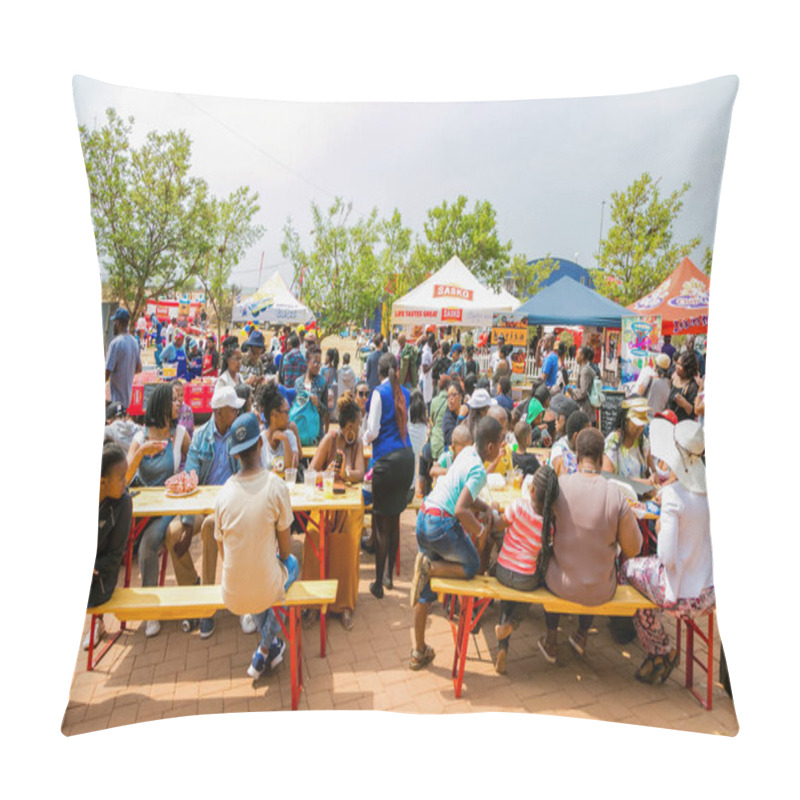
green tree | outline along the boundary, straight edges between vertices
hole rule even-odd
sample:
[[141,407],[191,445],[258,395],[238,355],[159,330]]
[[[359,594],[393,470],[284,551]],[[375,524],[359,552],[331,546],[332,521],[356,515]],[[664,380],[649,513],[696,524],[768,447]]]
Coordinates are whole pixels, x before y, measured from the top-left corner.
[[511,292],[522,301],[536,294],[542,282],[550,276],[554,270],[559,268],[560,262],[552,258],[549,252],[544,258],[533,261],[529,263],[524,255],[515,254],[510,263],[510,274],[512,286]]
[[209,238],[198,245],[204,250],[205,260],[198,271],[197,276],[212,307],[216,319],[218,340],[221,341],[222,322],[229,322],[232,317],[234,290],[228,286],[232,270],[239,263],[245,252],[263,236],[265,228],[252,222],[259,209],[257,193],[251,193],[249,187],[244,186],[234,190],[226,200],[211,200],[204,210],[205,217],[202,229]]
[[458,257],[475,276],[486,285],[496,290],[502,287],[511,261],[512,242],[502,243],[497,235],[495,211],[489,201],[476,201],[472,213],[466,210],[468,199],[461,194],[453,204],[443,201],[441,205],[429,210],[424,225],[425,241],[417,239],[411,257],[411,265],[416,274],[429,274],[436,271],[454,256]]
[[711,275],[712,262],[713,258],[713,252],[711,246],[706,246],[703,257],[701,267],[705,274],[709,276]]
[[325,212],[315,202],[311,204],[312,219],[311,248],[305,250],[290,218],[285,226],[281,252],[294,265],[294,284],[302,287],[302,300],[317,315],[320,340],[331,333],[340,331],[353,323],[361,324],[364,318],[373,313],[385,292],[384,278],[375,250],[380,240],[381,233],[376,208],[366,217],[351,223],[352,203],[346,203],[338,197]]
[[79,128],[91,199],[91,209],[98,254],[107,276],[110,290],[136,319],[151,294],[157,297],[182,289],[204,261],[208,241],[207,220],[208,188],[204,180],[188,176],[191,165],[191,140],[184,131],[150,132],[139,149],[129,143],[134,117],[124,121],[112,107],[106,111],[106,124],[99,129]]
[[646,172],[622,192],[611,192],[611,225],[606,236],[601,242],[596,257],[599,266],[591,271],[597,291],[626,306],[655,289],[688,253],[700,244],[701,237],[695,237],[685,244],[678,244],[673,239],[673,225],[683,206],[682,198],[690,188],[689,181],[663,199],[659,188],[660,178],[655,180]]

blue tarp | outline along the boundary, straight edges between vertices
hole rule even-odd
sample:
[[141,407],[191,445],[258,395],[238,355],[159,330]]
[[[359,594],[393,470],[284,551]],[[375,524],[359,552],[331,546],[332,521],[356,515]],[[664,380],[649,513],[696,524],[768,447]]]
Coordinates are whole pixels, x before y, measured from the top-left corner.
[[568,277],[563,278],[544,288],[518,308],[511,316],[516,319],[527,318],[530,325],[569,325],[620,328],[622,316],[632,316],[631,311]]

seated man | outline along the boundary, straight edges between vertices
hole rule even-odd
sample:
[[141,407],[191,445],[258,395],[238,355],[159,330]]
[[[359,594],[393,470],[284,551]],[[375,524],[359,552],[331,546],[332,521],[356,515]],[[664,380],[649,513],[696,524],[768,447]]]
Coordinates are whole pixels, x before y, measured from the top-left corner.
[[[237,395],[233,387],[223,387],[214,392],[211,403],[213,415],[209,421],[195,431],[185,462],[185,472],[196,471],[199,485],[223,485],[238,469],[238,461],[227,451],[231,427],[245,401]],[[214,516],[186,515],[174,519],[167,530],[165,542],[171,558],[178,585],[192,585],[200,583],[194,564],[188,551],[193,537],[199,530],[202,535],[203,546],[202,567],[202,584],[213,585],[216,577],[217,547],[214,538]],[[200,620],[200,638],[207,638],[214,633],[214,618]],[[191,630],[195,625],[195,621],[184,621],[183,630]]]
[[477,497],[488,480],[484,462],[496,459],[504,442],[501,424],[493,416],[486,416],[477,424],[475,444],[462,450],[447,473],[438,479],[433,491],[427,496],[417,517],[416,535],[419,548],[415,564],[411,587],[411,604],[414,608],[414,625],[415,645],[409,666],[412,670],[418,670],[433,661],[435,654],[432,648],[425,643],[425,629],[430,603],[436,599],[428,581],[433,577],[472,578],[478,571],[480,564],[479,552],[483,551],[495,521],[493,511]]
[[230,452],[241,463],[241,471],[229,478],[218,497],[214,515],[214,534],[223,561],[222,594],[226,607],[234,613],[253,616],[261,638],[246,674],[253,678],[259,678],[268,665],[273,670],[282,659],[286,644],[276,637],[280,626],[272,606],[284,599],[286,590],[297,577],[299,566],[297,560],[290,552],[290,528],[293,518],[288,486],[278,477],[263,467],[261,457],[263,442],[257,416],[252,413],[244,413],[231,425]]

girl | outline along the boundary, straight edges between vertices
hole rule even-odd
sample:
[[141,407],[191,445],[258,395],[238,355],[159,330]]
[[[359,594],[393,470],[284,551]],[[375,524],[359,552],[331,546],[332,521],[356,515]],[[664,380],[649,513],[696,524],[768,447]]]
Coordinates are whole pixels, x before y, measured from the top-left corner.
[[695,379],[698,374],[698,364],[694,351],[684,351],[679,357],[672,378],[672,383],[667,408],[675,413],[679,422],[688,419],[696,419],[694,406],[699,390],[699,386]]
[[221,373],[217,379],[216,387],[229,386],[234,387],[243,381],[240,374],[243,359],[242,352],[238,345],[234,343],[235,339],[230,343],[226,342],[226,346],[224,347],[221,360]]
[[283,473],[285,469],[296,468],[299,459],[300,445],[295,433],[290,428],[288,403],[276,384],[270,383],[263,385],[258,396],[261,415],[266,426],[261,435],[263,445],[261,449],[261,458],[263,466],[268,470]]

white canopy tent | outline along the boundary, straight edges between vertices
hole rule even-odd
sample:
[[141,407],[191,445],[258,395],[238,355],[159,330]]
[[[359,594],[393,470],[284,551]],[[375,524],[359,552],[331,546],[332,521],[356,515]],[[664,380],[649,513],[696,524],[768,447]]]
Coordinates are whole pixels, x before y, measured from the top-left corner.
[[392,324],[406,326],[425,325],[475,327],[491,327],[494,315],[513,312],[521,303],[504,289],[494,292],[482,285],[455,255],[439,270],[405,296],[394,302],[392,309]]
[[244,301],[235,305],[232,317],[233,323],[251,321],[257,324],[277,325],[288,324],[292,325],[308,323],[314,320],[314,314],[303,304],[293,296],[279,272],[275,271],[262,287]]

